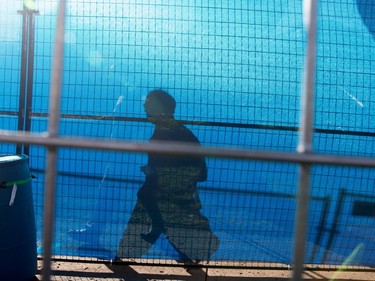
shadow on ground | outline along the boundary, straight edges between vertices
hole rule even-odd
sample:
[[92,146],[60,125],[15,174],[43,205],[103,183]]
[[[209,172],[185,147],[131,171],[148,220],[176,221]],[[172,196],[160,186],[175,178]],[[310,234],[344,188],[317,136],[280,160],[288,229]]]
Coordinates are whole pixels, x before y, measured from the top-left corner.
[[[243,276],[238,276],[238,270],[232,269],[219,270],[226,276],[220,276],[216,272],[215,276],[210,276],[210,271],[216,271],[215,269],[197,268],[168,267],[146,266],[139,266],[119,265],[107,265],[98,265],[97,271],[93,271],[91,267],[85,267],[79,270],[66,270],[54,269],[53,274],[52,281],[84,281],[93,280],[97,281],[101,280],[106,281],[145,281],[149,280],[156,281],[242,281],[249,280],[272,281],[282,281],[290,280],[290,271],[285,271],[281,275],[270,277],[267,270],[263,270],[257,271],[257,274],[253,276],[244,272]],[[317,273],[318,272],[305,272],[305,278],[311,280],[330,280],[326,275]],[[365,281],[374,280],[371,278],[361,278],[349,279],[335,278],[334,281],[346,281],[350,280]]]
[[267,277],[261,278],[254,276],[253,278],[248,276],[209,276],[207,268],[176,268],[154,267],[153,266],[151,272],[147,272],[147,268],[151,268],[151,267],[142,267],[141,273],[127,265],[106,265],[110,272],[75,271],[57,270],[53,270],[53,278],[50,280],[69,281],[104,280],[113,281],[145,281],[149,280],[158,281],[211,281],[234,281],[257,280],[263,281],[288,280],[290,278],[271,278]]
[[[232,268],[208,268],[193,266],[173,265],[169,266],[152,264],[148,265],[142,265],[112,264],[106,263],[53,261],[51,281],[242,281],[249,280],[272,281],[283,281],[290,280],[292,271],[284,269],[260,269]],[[304,280],[323,280],[346,281],[350,280],[363,281],[373,281],[375,272],[371,269],[363,271],[355,270],[334,270],[306,270],[304,274]],[[39,271],[37,277],[42,280],[40,271],[43,265],[42,261],[38,261],[38,268]]]

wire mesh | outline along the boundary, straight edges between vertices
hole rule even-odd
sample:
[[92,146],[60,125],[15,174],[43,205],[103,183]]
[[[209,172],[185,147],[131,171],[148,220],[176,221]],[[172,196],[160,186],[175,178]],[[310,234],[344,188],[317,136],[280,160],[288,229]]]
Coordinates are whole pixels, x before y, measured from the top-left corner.
[[[305,36],[302,24],[301,3],[296,1],[280,4],[274,2],[224,1],[187,1],[183,4],[171,1],[69,1],[68,6],[64,78],[62,88],[61,135],[111,140],[149,141],[155,127],[147,121],[144,106],[147,93],[154,88],[166,90],[177,100],[175,117],[190,128],[204,146],[213,146],[278,151],[294,151],[297,144],[300,87],[304,53]],[[135,247],[120,243],[137,202],[137,192],[145,180],[140,168],[147,160],[147,155],[63,148],[59,150],[58,182],[56,216],[55,258],[80,260],[88,257],[92,260],[122,258],[127,262],[138,258],[142,263],[171,264],[180,257],[165,234],[144,253],[144,243]],[[295,164],[208,158],[208,180],[198,185],[203,212],[220,244],[209,260],[213,266],[263,266],[269,263],[279,267],[291,264],[297,174]],[[373,6],[360,2],[322,2],[319,12],[320,23],[318,48],[314,148],[317,153],[372,157],[374,144],[372,127],[374,75],[371,70],[374,63],[373,16],[363,7]],[[372,169],[317,166],[313,168],[306,264],[342,264],[354,249],[361,251],[352,264],[359,266],[373,266],[373,214],[363,212],[365,206],[374,207]],[[0,12],[1,43],[0,88],[4,94],[0,98],[0,128],[16,130],[17,126],[20,60],[21,18],[16,11],[22,9],[22,0],[5,5],[6,10]],[[32,132],[46,132],[56,1],[37,3],[35,46],[34,91],[32,110]],[[34,182],[39,251],[41,255],[41,225],[45,162],[45,148],[32,146],[30,152],[30,168],[37,178]],[[71,231],[91,228],[94,219],[102,229],[86,239],[98,243],[89,247],[86,242],[75,239]],[[15,152],[14,145],[0,144],[2,154]],[[147,215],[143,214],[146,227],[150,224]],[[132,231],[129,236],[135,239],[140,234]]]

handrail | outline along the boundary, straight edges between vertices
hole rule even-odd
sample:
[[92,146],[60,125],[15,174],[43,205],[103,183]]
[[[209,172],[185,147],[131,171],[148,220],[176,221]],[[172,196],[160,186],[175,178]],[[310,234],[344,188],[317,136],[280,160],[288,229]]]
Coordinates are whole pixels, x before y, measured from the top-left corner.
[[110,140],[98,140],[87,138],[61,137],[54,137],[44,133],[26,133],[0,130],[0,142],[15,143],[19,143],[23,142],[35,145],[50,147],[61,147],[82,148],[100,150],[129,152],[140,153],[154,153],[174,155],[180,155],[201,156],[252,160],[302,163],[329,165],[358,166],[356,167],[375,167],[375,158],[369,157],[361,157],[345,156],[325,154],[303,154],[295,152],[288,152],[268,151],[244,149],[232,148],[197,146],[185,143],[167,142],[160,142],[146,143]]

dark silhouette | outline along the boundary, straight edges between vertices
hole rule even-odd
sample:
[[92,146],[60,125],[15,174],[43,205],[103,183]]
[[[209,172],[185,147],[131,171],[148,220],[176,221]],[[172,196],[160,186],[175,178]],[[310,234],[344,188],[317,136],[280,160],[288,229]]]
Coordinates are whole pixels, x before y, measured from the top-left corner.
[[[158,198],[167,203],[171,201],[187,211],[198,211],[201,207],[200,202],[196,188],[197,182],[201,182],[207,180],[207,170],[204,158],[196,158],[169,156],[164,156],[152,154],[148,156],[148,165],[141,167],[146,176],[145,182],[138,192],[138,197],[147,211],[151,219],[151,228],[149,232],[141,235],[143,238],[151,242],[156,239],[161,233],[165,232],[164,222],[158,206]],[[155,131],[149,142],[156,141],[179,141],[199,144],[198,139],[184,126],[176,122],[173,116],[175,108],[175,101],[171,96],[162,91],[154,91],[149,94],[145,103],[145,109],[148,119],[155,124]]]
[[[200,213],[201,205],[197,189],[197,183],[205,181],[207,177],[206,163],[204,157],[177,156],[154,154],[149,154],[147,165],[140,167],[146,177],[144,183],[138,192],[138,200],[128,226],[120,243],[118,256],[132,257],[144,254],[152,244],[156,242],[160,235],[164,234],[179,255],[180,260],[188,261],[206,259],[218,248],[218,238],[211,232],[208,220]],[[145,104],[145,111],[147,115],[147,119],[155,125],[155,130],[149,142],[160,141],[187,142],[196,145],[200,145],[199,141],[192,132],[179,122],[174,119],[174,114],[176,103],[173,97],[161,90],[154,90],[148,94]],[[146,244],[138,240],[134,235],[138,235]]]

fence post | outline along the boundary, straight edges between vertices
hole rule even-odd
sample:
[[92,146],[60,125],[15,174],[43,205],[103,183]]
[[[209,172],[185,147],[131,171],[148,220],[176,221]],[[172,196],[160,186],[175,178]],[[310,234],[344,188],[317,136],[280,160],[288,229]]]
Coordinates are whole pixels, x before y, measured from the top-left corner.
[[[35,8],[24,5],[23,10],[17,12],[23,16],[22,25],[22,35],[21,58],[20,81],[19,111],[18,116],[18,131],[30,131],[31,125],[31,120],[30,115],[32,108],[33,79],[34,73],[34,54],[35,32],[35,14],[40,13],[33,9]],[[28,155],[29,153],[29,145],[17,144],[16,153],[20,154],[24,153]]]
[[[56,29],[55,46],[52,67],[52,72],[50,93],[49,106],[49,115],[48,138],[54,138],[59,136],[61,92],[63,66],[64,44],[65,16],[65,12],[66,4],[65,0],[60,0],[56,23]],[[57,158],[58,148],[54,146],[47,146],[46,179],[44,202],[43,238],[43,266],[42,271],[43,281],[50,281],[51,267],[52,247],[55,213],[55,197],[56,185],[57,163]]]
[[[302,154],[307,154],[312,153],[313,119],[314,101],[315,79],[316,49],[316,30],[317,0],[305,0],[303,3],[304,17],[303,19],[308,36],[307,41],[307,47],[304,70],[303,77],[301,108],[300,137],[297,151]],[[310,193],[309,187],[310,183],[310,164],[304,163],[300,163],[300,170],[297,197],[297,203],[295,219],[295,239],[293,266],[293,281],[302,280],[304,268],[305,255],[307,235],[309,195]]]

